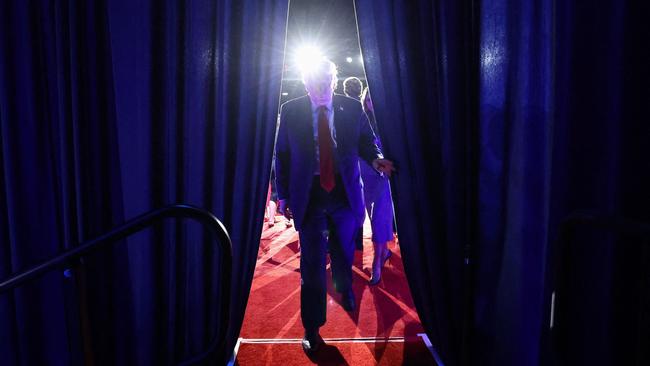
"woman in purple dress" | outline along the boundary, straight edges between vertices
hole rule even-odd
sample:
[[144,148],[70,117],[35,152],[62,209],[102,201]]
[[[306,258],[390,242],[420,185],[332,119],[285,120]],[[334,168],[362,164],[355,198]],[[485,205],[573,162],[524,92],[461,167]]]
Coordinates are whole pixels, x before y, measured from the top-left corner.
[[[393,229],[393,209],[389,181],[387,177],[379,173],[365,162],[360,162],[361,168],[361,174],[364,186],[363,188],[366,210],[370,219],[372,231],[372,239],[374,250],[374,254],[372,266],[372,274],[368,284],[375,285],[379,283],[381,279],[381,271],[386,261],[391,257],[392,253],[387,247],[387,243],[392,240],[394,236]],[[374,114],[374,110],[367,86],[361,94],[361,102],[364,110],[368,116],[371,125],[377,136],[377,126]],[[378,136],[376,144],[381,147]]]

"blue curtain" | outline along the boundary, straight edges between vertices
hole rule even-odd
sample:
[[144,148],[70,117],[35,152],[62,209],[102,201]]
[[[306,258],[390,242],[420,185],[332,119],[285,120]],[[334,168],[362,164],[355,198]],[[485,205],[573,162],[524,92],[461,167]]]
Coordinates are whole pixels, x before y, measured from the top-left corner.
[[[362,52],[386,155],[396,161],[399,170],[392,183],[401,248],[411,290],[423,324],[447,364],[506,365],[541,365],[556,363],[548,337],[551,292],[554,287],[553,271],[561,248],[553,246],[559,221],[575,209],[590,209],[647,220],[649,169],[650,132],[645,105],[650,95],[646,52],[649,39],[648,6],[637,1],[515,1],[489,0],[466,2],[440,0],[402,2],[355,0]],[[612,237],[592,235],[586,247],[572,255],[573,270],[580,279],[572,290],[573,313],[564,316],[577,320],[568,329],[576,342],[565,359],[569,364],[633,364],[629,347],[642,340],[632,322],[635,314],[623,310],[637,307],[638,252],[611,245]],[[471,277],[462,268],[466,257]]]
[[[74,6],[64,3],[3,1],[0,10],[0,125],[0,158],[3,168],[0,174],[0,277],[5,278],[14,272],[31,266],[75,244],[100,234],[123,220],[119,165],[118,161],[111,64],[105,12],[101,4],[91,3]],[[75,279],[65,279],[58,271],[0,298],[0,359],[7,364],[73,364],[81,359],[80,347],[71,334],[80,334],[71,320],[79,300],[74,294]],[[105,275],[115,275],[117,283],[124,278],[116,268],[125,261],[119,258],[113,259],[110,252],[96,270],[104,270],[116,266]],[[118,288],[106,286],[105,296],[114,296]],[[107,304],[101,303],[96,310],[104,311]]]
[[469,87],[473,76],[471,69],[471,4],[457,1],[411,1],[405,2],[356,0],[356,10],[364,65],[385,154],[396,163],[397,171],[391,183],[393,192],[400,246],[411,292],[422,322],[431,340],[447,364],[453,365],[461,363],[463,317],[467,304],[463,299],[467,296],[464,271],[465,246],[469,243],[472,235],[468,228],[471,221],[471,172],[475,147],[471,132],[472,104],[472,91]]
[[474,360],[478,364],[503,365],[536,365],[540,354],[538,348],[542,323],[545,254],[550,240],[549,225],[553,152],[562,147],[553,144],[553,130],[565,127],[557,124],[553,110],[555,105],[554,52],[558,40],[553,28],[553,1],[533,2],[482,1],[480,23],[480,103],[479,136],[480,144],[478,173],[478,216],[474,305],[474,344],[477,349]]
[[[650,195],[641,185],[650,182],[649,146],[650,130],[644,105],[650,96],[646,49],[650,38],[646,20],[650,12],[648,6],[635,1],[557,1],[515,2],[481,1],[480,16],[479,138],[481,143],[478,174],[479,190],[477,265],[475,274],[474,327],[475,363],[488,365],[547,364],[558,361],[549,356],[551,349],[544,341],[550,325],[551,293],[555,287],[553,276],[561,248],[554,247],[559,222],[574,210],[587,209],[620,216],[647,220]],[[642,341],[635,327],[638,301],[639,250],[632,245],[617,245],[613,236],[595,232],[580,239],[570,257],[572,278],[575,282],[563,304],[573,303],[573,314],[560,314],[570,322],[572,344],[561,358],[566,364],[634,364],[634,345]]]
[[[267,1],[81,1],[3,2],[0,6],[0,163],[0,277],[5,277],[103,232],[129,218],[167,204],[183,202],[207,208],[223,221],[230,233],[234,246],[233,291],[229,296],[232,310],[227,349],[222,351],[220,363],[230,355],[240,329],[255,264],[271,161],[282,70],[287,8],[287,2]],[[57,272],[0,298],[0,358],[7,364],[76,364],[92,358],[101,364],[166,364],[183,359],[203,349],[217,325],[219,281],[210,271],[219,261],[218,253],[209,250],[209,241],[197,225],[169,222],[131,238],[103,254],[90,256],[70,279]]]

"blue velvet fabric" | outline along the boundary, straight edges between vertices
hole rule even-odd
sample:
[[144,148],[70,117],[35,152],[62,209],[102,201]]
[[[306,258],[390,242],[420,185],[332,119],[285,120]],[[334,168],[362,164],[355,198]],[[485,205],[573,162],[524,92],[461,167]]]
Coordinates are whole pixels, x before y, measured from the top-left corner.
[[478,239],[476,243],[476,264],[474,304],[475,348],[480,351],[475,354],[475,362],[488,365],[536,365],[539,357],[538,348],[542,322],[545,255],[549,241],[549,223],[551,191],[554,115],[554,86],[553,51],[556,44],[553,31],[552,1],[525,2],[483,1],[481,5],[480,31],[479,136],[480,143],[478,173]]
[[[0,6],[0,202],[0,278],[99,234],[133,216],[167,204],[185,202],[209,209],[224,222],[232,237],[235,261],[230,299],[232,310],[227,349],[220,353],[221,361],[229,357],[241,327],[257,253],[272,154],[283,61],[287,3],[272,1],[121,1],[53,1],[31,2],[3,1]],[[3,364],[78,364],[88,357],[107,364],[167,364],[201,351],[217,326],[219,281],[210,270],[219,260],[198,225],[172,221],[133,237],[104,254],[91,256],[70,280],[55,272],[0,299],[0,358]],[[84,346],[80,334],[84,334],[90,342]],[[87,327],[80,332],[80,316]]]
[[[418,312],[433,343],[447,364],[506,365],[548,365],[563,360],[567,364],[633,364],[633,346],[641,340],[634,321],[638,304],[639,252],[613,243],[611,235],[586,234],[581,249],[570,253],[574,279],[568,301],[573,304],[562,317],[571,321],[564,329],[572,343],[564,355],[553,349],[549,336],[550,300],[557,279],[553,275],[561,248],[553,246],[559,221],[575,209],[592,209],[647,220],[649,169],[650,132],[645,105],[650,95],[646,51],[648,42],[648,5],[637,1],[519,1],[489,0],[466,2],[440,0],[399,2],[356,0],[356,6],[363,57],[386,156],[395,160],[399,171],[392,180],[398,228],[406,271]],[[461,269],[467,254],[471,277]]]
[[650,172],[647,158],[650,148],[639,141],[650,138],[650,129],[642,120],[647,114],[640,99],[649,97],[647,68],[640,61],[649,33],[643,18],[649,16],[648,6],[633,1],[569,2],[514,2],[493,0],[480,2],[479,168],[477,264],[474,287],[474,362],[483,365],[519,365],[552,364],[561,360],[565,364],[634,364],[634,344],[640,341],[634,328],[637,305],[638,250],[633,245],[617,246],[611,235],[585,232],[568,258],[572,271],[570,291],[559,302],[573,305],[554,317],[569,321],[563,331],[570,333],[567,351],[560,355],[548,342],[552,291],[556,288],[554,273],[561,249],[554,246],[559,221],[575,210],[587,209],[640,219],[650,217],[642,208],[650,203],[650,195],[637,182],[648,182]]
[[468,173],[471,152],[467,136],[471,105],[467,99],[469,78],[468,68],[470,12],[463,2],[406,1],[402,2],[355,0],[363,60],[385,156],[395,162],[397,172],[391,180],[400,245],[411,292],[421,320],[432,342],[448,365],[459,364],[462,340],[463,314],[463,251],[470,237],[467,222],[469,207],[467,192],[469,188]]
[[[31,2],[7,1],[0,5],[0,159],[2,166],[0,178],[0,277],[5,278],[12,273],[27,268],[75,244],[93,237],[123,221],[119,163],[117,149],[112,77],[105,9],[101,3]],[[0,297],[0,360],[6,365],[27,365],[42,364],[59,365],[78,364],[83,358],[80,337],[77,307],[80,301],[75,285],[82,277],[66,279],[61,272],[52,272],[41,279]],[[111,250],[99,264],[90,257],[88,264],[93,266],[94,289],[89,289],[89,296],[119,297],[126,270],[124,257],[114,257]],[[104,330],[115,335],[109,302],[93,302],[97,314],[104,314]],[[114,278],[114,284],[106,283],[109,276]],[[130,321],[126,313],[123,321]]]

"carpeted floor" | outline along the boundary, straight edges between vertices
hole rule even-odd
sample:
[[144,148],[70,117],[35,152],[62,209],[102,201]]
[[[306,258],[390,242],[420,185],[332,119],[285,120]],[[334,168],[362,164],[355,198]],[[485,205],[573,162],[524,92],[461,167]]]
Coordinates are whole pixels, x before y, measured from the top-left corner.
[[317,355],[310,358],[302,350],[299,343],[299,339],[270,343],[266,340],[259,340],[251,341],[243,340],[239,347],[236,365],[280,365],[287,366],[316,364],[321,365],[348,365],[361,366],[384,365],[388,366],[399,365],[423,366],[436,365],[435,361],[426,345],[421,337],[409,337],[405,339],[401,337],[380,340],[372,339],[325,339],[327,344]]
[[344,311],[338,302],[340,298],[333,288],[328,266],[328,297],[327,324],[321,328],[321,335],[330,346],[320,352],[317,359],[309,359],[302,351],[299,341],[304,334],[300,318],[300,297],[299,248],[298,235],[292,227],[287,227],[284,218],[276,217],[277,223],[272,227],[264,226],[255,274],[242,329],[240,334],[241,340],[236,359],[237,365],[277,365],[319,364],[382,365],[409,364],[436,365],[420,334],[424,332],[415,309],[404,273],[397,239],[388,244],[393,253],[384,270],[382,282],[375,287],[367,285],[373,254],[369,223],[364,228],[364,248],[355,252],[353,287],[357,302],[357,310],[351,314]]

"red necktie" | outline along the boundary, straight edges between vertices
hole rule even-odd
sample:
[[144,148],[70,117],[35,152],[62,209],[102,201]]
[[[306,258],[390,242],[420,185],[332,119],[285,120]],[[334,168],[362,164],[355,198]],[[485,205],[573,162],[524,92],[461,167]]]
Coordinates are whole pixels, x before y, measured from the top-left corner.
[[326,107],[323,106],[319,107],[318,122],[318,136],[319,150],[320,172],[320,184],[323,189],[328,192],[331,192],[335,186],[335,173],[334,168],[332,138],[329,126],[329,120]]

